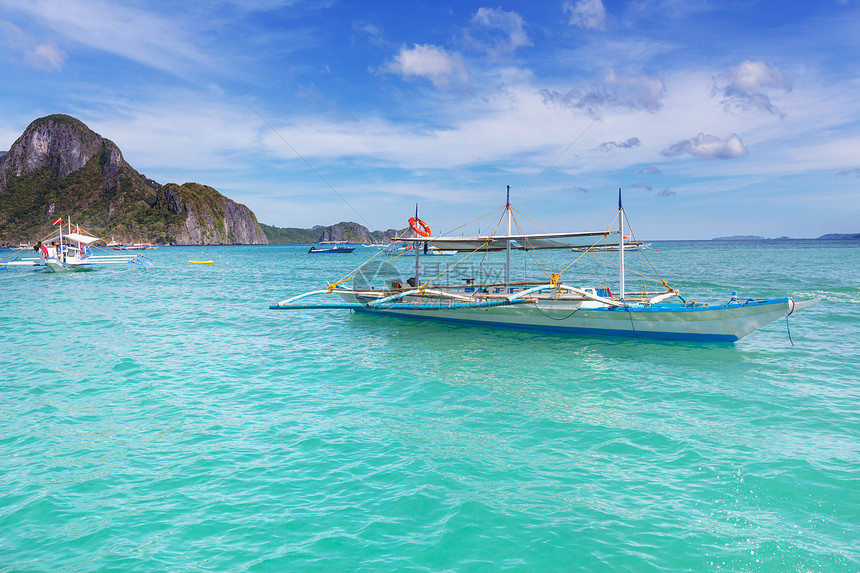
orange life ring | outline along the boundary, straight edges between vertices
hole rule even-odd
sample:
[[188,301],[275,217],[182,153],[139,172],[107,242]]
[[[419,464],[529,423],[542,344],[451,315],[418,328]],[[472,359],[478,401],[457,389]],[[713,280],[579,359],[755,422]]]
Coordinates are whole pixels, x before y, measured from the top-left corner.
[[[427,224],[419,218],[414,217],[410,217],[409,222],[410,228],[414,231],[419,235],[423,237],[431,237],[431,230]],[[421,225],[420,229],[417,225]]]

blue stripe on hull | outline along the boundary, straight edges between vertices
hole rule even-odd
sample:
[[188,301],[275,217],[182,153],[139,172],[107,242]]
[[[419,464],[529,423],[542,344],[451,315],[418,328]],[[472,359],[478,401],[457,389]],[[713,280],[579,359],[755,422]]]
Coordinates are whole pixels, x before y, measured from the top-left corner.
[[475,320],[425,316],[369,309],[365,308],[355,308],[356,312],[390,316],[399,318],[420,319],[453,324],[499,328],[513,330],[593,336],[608,336],[636,338],[684,340],[706,342],[734,342],[738,340],[737,336],[732,335],[646,331],[606,329],[541,325],[526,325],[514,323],[475,321]]

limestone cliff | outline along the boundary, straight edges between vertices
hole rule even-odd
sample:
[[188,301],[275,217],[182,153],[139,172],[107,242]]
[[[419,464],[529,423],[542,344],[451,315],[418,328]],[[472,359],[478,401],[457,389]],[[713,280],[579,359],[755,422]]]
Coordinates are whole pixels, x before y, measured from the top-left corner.
[[321,241],[348,241],[358,243],[372,243],[374,240],[367,228],[354,222],[342,222],[335,225],[321,228],[322,232],[322,236]]
[[168,184],[159,189],[157,195],[157,205],[174,215],[184,215],[184,221],[171,229],[171,244],[182,245],[226,244],[266,244],[268,241],[254,214],[245,205],[239,204],[225,197],[211,187],[194,183],[185,183],[184,185]]
[[51,115],[33,122],[0,161],[0,194],[5,193],[10,177],[20,177],[46,167],[51,175],[56,179],[61,179],[86,165],[94,155],[108,149],[100,168],[105,175],[116,177],[124,161],[120,152],[112,142],[91,131],[80,120],[64,115]]
[[11,244],[38,239],[52,229],[50,221],[59,216],[71,216],[75,223],[99,236],[123,242],[149,242],[159,244],[265,244],[267,240],[253,213],[246,207],[226,198],[211,187],[189,183],[181,186],[173,184],[163,186],[141,175],[125,161],[119,148],[111,141],[90,130],[85,124],[68,115],[52,115],[33,121],[7,152],[0,152],[0,244]]

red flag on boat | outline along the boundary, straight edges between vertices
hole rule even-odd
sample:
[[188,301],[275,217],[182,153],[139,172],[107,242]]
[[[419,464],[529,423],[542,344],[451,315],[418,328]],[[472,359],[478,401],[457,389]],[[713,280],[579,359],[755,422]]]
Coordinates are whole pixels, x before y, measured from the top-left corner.
[[62,219],[60,218],[58,218],[52,222],[52,225],[60,224],[62,221]]

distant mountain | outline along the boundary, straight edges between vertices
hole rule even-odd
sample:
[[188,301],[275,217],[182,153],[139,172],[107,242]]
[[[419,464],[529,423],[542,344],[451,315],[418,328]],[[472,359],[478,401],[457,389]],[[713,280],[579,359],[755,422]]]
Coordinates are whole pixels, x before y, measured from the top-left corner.
[[753,241],[766,240],[765,238],[760,236],[746,235],[734,235],[736,236],[718,237],[711,240],[718,241]]
[[770,241],[793,240],[860,240],[860,233],[855,233],[851,234],[826,234],[821,236],[816,239],[796,239],[786,236],[773,239],[768,239],[760,236],[746,235],[740,235],[715,238],[711,240],[716,241]]
[[860,240],[860,233],[855,233],[851,234],[825,234],[818,238],[821,240]]
[[84,123],[70,116],[57,114],[34,120],[8,151],[0,154],[0,244],[13,244],[40,239],[50,233],[53,228],[51,221],[61,216],[95,235],[125,243],[138,242],[185,245],[214,244],[266,244],[266,236],[250,209],[225,197],[213,188],[195,183],[161,185],[137,172],[125,161],[119,148],[111,141],[90,130]]
[[311,244],[323,241],[346,241],[354,243],[387,243],[394,237],[404,235],[406,229],[390,229],[386,231],[370,231],[362,225],[352,222],[343,222],[330,226],[316,225],[310,229],[296,228],[283,228],[262,224],[263,229],[270,244]]

